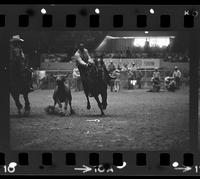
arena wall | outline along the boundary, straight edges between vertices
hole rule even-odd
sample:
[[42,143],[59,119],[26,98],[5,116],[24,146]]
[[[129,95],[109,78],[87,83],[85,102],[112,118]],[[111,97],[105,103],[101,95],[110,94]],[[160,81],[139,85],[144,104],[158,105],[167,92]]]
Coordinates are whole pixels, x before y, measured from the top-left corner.
[[174,63],[176,62],[166,62],[162,60],[160,62],[161,67],[167,70],[173,70],[175,65],[176,66],[180,69],[180,71],[185,73],[189,73],[189,63],[185,62],[181,63],[181,62]]
[[[104,60],[107,66],[111,60],[112,60],[115,65],[117,66],[118,62],[119,63],[123,64],[124,62],[128,63],[135,62],[138,67],[142,70],[143,75],[142,84],[143,88],[149,88],[151,84],[151,82],[150,81],[155,67],[159,67],[162,79],[166,76],[168,76],[172,71],[173,73],[174,66],[178,66],[183,75],[182,81],[184,85],[184,86],[188,86],[189,68],[189,63],[178,63],[166,62],[161,59],[114,59],[108,58],[110,59],[104,59]],[[45,63],[41,63],[41,70],[46,70],[51,77],[50,73],[51,74],[72,72],[75,67],[75,63],[71,62],[72,63],[63,63],[59,62],[57,63],[43,62]],[[121,75],[121,87],[126,89],[128,86],[128,76],[126,72],[122,72]],[[45,89],[51,89],[55,87],[55,83],[53,79],[51,80],[47,80],[46,84],[44,88]],[[73,88],[74,86],[74,81],[71,75],[70,78],[68,82],[69,82],[71,87]]]

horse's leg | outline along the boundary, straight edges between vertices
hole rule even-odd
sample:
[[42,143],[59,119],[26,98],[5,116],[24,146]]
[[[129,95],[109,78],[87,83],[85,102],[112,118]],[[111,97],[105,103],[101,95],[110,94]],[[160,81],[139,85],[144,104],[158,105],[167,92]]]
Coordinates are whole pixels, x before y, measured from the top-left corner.
[[87,108],[88,110],[92,108],[91,107],[89,99],[89,92],[88,88],[89,88],[86,82],[84,81],[87,79],[83,79],[85,80],[82,80],[82,83],[84,91],[87,101]]
[[19,94],[12,92],[11,91],[11,96],[12,96],[14,100],[18,110],[18,114],[21,115],[21,110],[23,107],[19,100]]
[[75,113],[73,109],[72,108],[72,97],[70,93],[69,103],[70,109],[70,114],[74,114]]
[[64,109],[65,110],[65,114],[67,114],[67,108],[69,101],[68,97],[67,99],[66,97]]
[[28,114],[30,113],[30,104],[28,96],[28,93],[24,93],[26,94],[23,94],[23,96],[25,103],[25,112],[23,113]]
[[106,90],[105,90],[101,92],[102,102],[102,106],[103,110],[105,110],[107,106],[107,87]]
[[104,114],[101,102],[100,101],[98,95],[94,95],[95,100],[97,101],[98,107],[99,107],[101,111],[101,115],[105,115]]
[[86,93],[85,94],[87,101],[87,108],[88,110],[92,108],[91,107],[89,99],[89,95],[90,94]]
[[62,105],[60,101],[61,100],[57,100],[57,102],[59,106],[60,112],[62,112]]

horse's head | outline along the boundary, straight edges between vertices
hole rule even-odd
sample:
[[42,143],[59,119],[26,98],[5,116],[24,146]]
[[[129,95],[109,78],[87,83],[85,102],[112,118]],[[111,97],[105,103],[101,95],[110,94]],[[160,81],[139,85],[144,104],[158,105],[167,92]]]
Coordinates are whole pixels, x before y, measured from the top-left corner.
[[97,79],[102,81],[105,80],[105,74],[104,63],[102,59],[100,58],[96,58],[98,59],[95,59],[94,63],[95,61],[94,65],[95,63],[96,75]]
[[99,58],[95,59],[95,64],[97,68],[102,68],[104,66],[104,62],[102,58]]

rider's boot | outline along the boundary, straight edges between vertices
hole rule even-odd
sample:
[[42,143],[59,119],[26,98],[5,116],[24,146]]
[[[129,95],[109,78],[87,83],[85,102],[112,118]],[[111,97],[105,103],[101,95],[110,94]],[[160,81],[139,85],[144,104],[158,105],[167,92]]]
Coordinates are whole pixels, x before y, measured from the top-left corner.
[[34,90],[33,85],[31,83],[29,87],[29,92],[35,91]]

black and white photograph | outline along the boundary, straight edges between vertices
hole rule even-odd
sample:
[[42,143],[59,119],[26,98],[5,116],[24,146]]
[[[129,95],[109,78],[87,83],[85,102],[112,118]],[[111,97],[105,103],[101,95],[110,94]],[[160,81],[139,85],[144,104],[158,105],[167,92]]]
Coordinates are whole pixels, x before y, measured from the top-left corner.
[[9,121],[10,135],[10,146],[12,150],[47,151],[64,151],[71,150],[78,151],[91,150],[95,151],[130,150],[147,151],[174,150],[189,150],[189,82],[190,78],[189,73],[190,60],[189,51],[189,32],[179,31],[52,31],[38,31],[17,31],[10,35],[9,43],[10,47],[9,79],[10,93],[10,117]]
[[198,86],[199,84],[198,89],[198,148],[200,151],[200,141],[199,143],[200,139],[200,129],[199,131],[200,127],[200,121],[199,123],[200,117],[200,64],[199,62],[198,71]]

